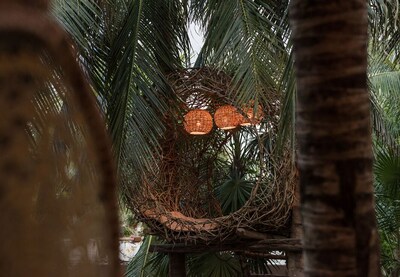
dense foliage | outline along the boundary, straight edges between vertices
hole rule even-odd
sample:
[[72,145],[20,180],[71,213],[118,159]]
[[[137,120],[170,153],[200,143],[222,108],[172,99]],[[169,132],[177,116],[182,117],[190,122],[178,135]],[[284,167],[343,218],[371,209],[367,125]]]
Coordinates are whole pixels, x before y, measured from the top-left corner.
[[[113,143],[113,148],[119,171],[121,196],[136,182],[143,171],[151,170],[161,151],[159,141],[166,130],[161,119],[167,108],[176,104],[165,77],[170,71],[189,66],[191,53],[189,42],[188,25],[196,22],[205,33],[205,43],[196,62],[197,66],[210,65],[224,70],[232,75],[234,84],[239,92],[236,96],[239,103],[263,101],[268,91],[279,93],[281,110],[277,144],[282,145],[289,140],[294,145],[294,126],[295,90],[288,15],[288,1],[233,0],[229,1],[205,0],[174,0],[162,1],[140,0],[82,0],[66,1],[56,0],[54,6],[54,14],[68,31],[77,45],[80,55],[80,62],[92,84],[93,91],[104,114]],[[400,242],[399,175],[400,112],[398,105],[400,99],[399,46],[398,40],[400,36],[398,11],[399,3],[394,0],[369,0],[369,10],[371,35],[370,62],[371,98],[376,146],[376,165],[377,208],[382,237],[384,269],[388,274],[399,269]],[[243,178],[234,162],[245,160],[249,153],[239,151],[232,156],[239,155],[230,163],[221,163],[224,168],[229,170],[229,179],[215,187],[216,195],[221,202],[225,213],[235,210],[245,202],[251,189],[249,182]],[[240,258],[231,252],[190,258],[188,263],[190,276],[202,276],[197,273],[209,269],[216,276],[240,276],[241,269],[237,266]],[[167,274],[165,257],[147,253],[146,248],[153,238],[149,237],[127,272],[132,276],[162,276]],[[216,266],[204,269],[195,261],[205,262]],[[266,267],[257,265],[260,272],[267,272]]]

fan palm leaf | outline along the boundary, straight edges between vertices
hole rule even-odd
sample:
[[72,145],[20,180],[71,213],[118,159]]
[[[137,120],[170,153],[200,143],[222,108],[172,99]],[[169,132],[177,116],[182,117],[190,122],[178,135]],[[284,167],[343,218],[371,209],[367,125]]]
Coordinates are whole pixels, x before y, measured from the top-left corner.
[[188,276],[197,277],[215,276],[216,277],[225,277],[242,276],[240,264],[237,258],[231,254],[233,253],[223,252],[221,253],[206,253],[190,257],[189,265],[189,269]]

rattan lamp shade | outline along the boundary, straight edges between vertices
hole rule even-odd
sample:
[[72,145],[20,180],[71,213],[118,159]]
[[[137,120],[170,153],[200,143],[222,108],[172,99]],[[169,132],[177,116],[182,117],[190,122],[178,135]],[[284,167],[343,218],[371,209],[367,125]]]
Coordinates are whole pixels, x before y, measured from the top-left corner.
[[203,135],[208,133],[212,130],[213,124],[213,122],[212,117],[208,111],[204,110],[197,109],[195,110],[189,111],[184,117],[184,127],[187,132],[192,135]]
[[241,122],[241,116],[235,107],[228,105],[224,105],[226,106],[222,106],[217,109],[214,115],[214,120],[217,127],[224,130],[228,130],[236,128]]
[[240,125],[242,126],[246,126],[255,125],[259,123],[263,117],[262,107],[259,105],[258,105],[256,110],[255,111],[254,107],[249,107],[249,106],[244,108],[243,111],[245,115],[246,116],[242,116],[242,119]]

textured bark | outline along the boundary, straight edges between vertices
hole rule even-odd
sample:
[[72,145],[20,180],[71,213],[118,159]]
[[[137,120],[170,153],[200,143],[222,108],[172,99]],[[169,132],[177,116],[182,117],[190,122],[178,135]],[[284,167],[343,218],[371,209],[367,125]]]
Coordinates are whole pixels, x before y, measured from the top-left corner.
[[379,276],[379,248],[375,217],[372,180],[372,154],[369,103],[366,74],[367,66],[367,13],[365,0],[342,0],[332,1],[292,0],[290,14],[293,31],[293,40],[298,94],[296,131],[299,149],[298,162],[300,173],[302,212],[304,228],[304,271],[306,276]]

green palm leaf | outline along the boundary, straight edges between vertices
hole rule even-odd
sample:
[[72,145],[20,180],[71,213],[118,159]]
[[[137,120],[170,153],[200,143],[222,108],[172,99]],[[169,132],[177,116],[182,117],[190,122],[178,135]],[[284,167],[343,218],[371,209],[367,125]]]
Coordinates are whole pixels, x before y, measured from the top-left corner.
[[380,193],[384,196],[389,197],[392,199],[400,200],[400,156],[392,151],[384,150],[380,150],[376,155],[376,160],[374,166],[374,170],[376,178],[379,184],[378,188]]
[[80,59],[86,71],[93,82],[93,87],[107,119],[109,131],[112,137],[114,151],[118,164],[118,168],[124,180],[128,177],[139,178],[141,171],[148,169],[153,169],[160,151],[158,143],[165,129],[162,119],[173,99],[170,89],[163,75],[182,66],[181,56],[188,57],[189,41],[186,32],[187,10],[182,1],[178,1],[112,0],[98,2],[87,0],[77,1],[56,1],[55,14],[71,34],[81,51]]
[[200,255],[196,255],[189,258],[189,267],[188,276],[193,277],[206,277],[210,276],[217,277],[227,277],[242,276],[241,271],[240,263],[238,259],[231,253],[227,252],[223,252],[219,253],[205,253]]
[[161,253],[155,253],[149,252],[150,245],[154,242],[155,238],[152,236],[146,236],[139,250],[132,260],[129,263],[125,275],[127,277],[159,277],[168,276],[168,255]]
[[233,212],[237,210],[245,204],[249,198],[253,187],[255,183],[245,180],[244,177],[240,177],[237,171],[232,171],[230,177],[230,178],[219,186],[216,187],[216,198],[220,201],[223,214],[228,214]]

